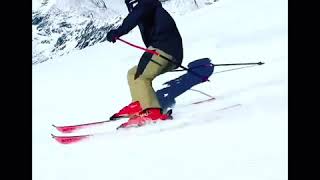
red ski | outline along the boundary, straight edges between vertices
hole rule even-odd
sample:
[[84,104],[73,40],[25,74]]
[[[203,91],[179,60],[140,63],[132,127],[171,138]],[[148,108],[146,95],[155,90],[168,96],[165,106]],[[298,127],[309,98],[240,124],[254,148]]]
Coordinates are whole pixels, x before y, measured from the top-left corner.
[[119,118],[113,118],[108,120],[102,121],[98,121],[84,124],[80,124],[64,126],[57,126],[53,124],[52,126],[59,131],[63,133],[72,133],[76,131],[81,129],[95,126],[103,124],[114,121],[124,118],[131,118],[129,117],[123,117]]
[[[130,117],[112,118],[112,117],[108,120],[102,121],[98,121],[89,123],[81,124],[72,125],[62,126],[57,126],[53,124],[52,126],[57,130],[62,133],[72,133],[84,128],[94,127],[95,126],[104,124],[110,122],[118,120],[124,118],[130,118]],[[206,102],[208,102],[216,99],[214,97],[208,98],[210,99],[194,102],[191,104],[200,104]]]
[[71,133],[77,130],[84,128],[93,126],[106,123],[109,122],[110,122],[110,120],[106,120],[106,121],[95,122],[83,124],[74,125],[66,126],[59,126],[51,125],[59,131],[63,133]]
[[[112,133],[113,132],[103,132],[101,133],[95,133],[82,135],[70,136],[58,136],[51,134],[52,138],[53,138],[58,142],[62,144],[70,144],[74,143],[87,139],[91,137],[95,137],[100,135],[104,135]],[[222,111],[236,107],[238,107],[242,105],[240,104],[236,104],[228,106],[218,109],[214,110],[216,111]],[[141,127],[139,126],[134,126],[137,127]],[[122,128],[120,127],[121,128],[116,128],[118,129]],[[131,126],[130,128],[132,128]]]
[[51,133],[52,138],[53,138],[58,142],[62,144],[69,144],[74,143],[88,138],[93,135],[88,135],[72,136],[56,136],[52,134]]

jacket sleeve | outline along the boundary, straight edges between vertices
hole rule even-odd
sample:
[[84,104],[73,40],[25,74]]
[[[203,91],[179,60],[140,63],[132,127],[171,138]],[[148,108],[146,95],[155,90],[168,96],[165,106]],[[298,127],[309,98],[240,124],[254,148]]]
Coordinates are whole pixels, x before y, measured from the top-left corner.
[[119,36],[125,35],[138,25],[143,16],[147,16],[153,11],[155,6],[154,3],[142,0],[136,5],[123,21],[121,26],[118,28],[118,32]]

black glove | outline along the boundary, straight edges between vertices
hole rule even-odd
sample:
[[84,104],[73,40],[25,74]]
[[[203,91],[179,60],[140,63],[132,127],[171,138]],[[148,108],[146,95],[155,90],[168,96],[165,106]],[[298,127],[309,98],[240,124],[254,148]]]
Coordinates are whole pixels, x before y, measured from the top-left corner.
[[107,34],[107,39],[110,43],[111,42],[115,43],[116,42],[116,38],[118,38],[118,31],[116,30],[110,30]]

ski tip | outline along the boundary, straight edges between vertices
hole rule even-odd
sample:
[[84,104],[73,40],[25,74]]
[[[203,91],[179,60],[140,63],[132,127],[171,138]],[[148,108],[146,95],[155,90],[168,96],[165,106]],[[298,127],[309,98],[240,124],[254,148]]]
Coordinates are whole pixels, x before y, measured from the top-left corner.
[[58,127],[53,124],[52,125],[52,126],[56,128]]

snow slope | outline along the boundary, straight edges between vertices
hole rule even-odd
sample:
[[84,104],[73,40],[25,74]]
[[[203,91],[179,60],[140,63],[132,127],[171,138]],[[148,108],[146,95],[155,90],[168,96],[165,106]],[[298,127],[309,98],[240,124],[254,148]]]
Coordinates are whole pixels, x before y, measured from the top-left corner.
[[[141,128],[115,132],[114,128],[124,121],[116,122],[94,130],[98,132],[111,132],[105,135],[72,145],[60,145],[50,137],[50,133],[59,134],[51,126],[51,124],[61,125],[104,120],[130,101],[129,90],[126,83],[126,73],[129,68],[137,64],[141,52],[120,42],[114,44],[106,42],[33,66],[33,180],[103,180],[107,179],[118,180],[150,180],[177,179],[192,180],[196,179],[207,180],[288,180],[287,172],[288,138],[287,92],[288,78],[287,0],[263,0],[259,1],[249,0],[221,0],[213,6],[208,6],[183,16],[175,15],[175,19],[183,38],[185,57],[183,65],[187,66],[191,62],[200,58],[211,58],[213,64],[226,63],[254,62],[263,61],[265,65],[225,72],[220,72],[234,67],[216,67],[215,72],[210,78],[211,82],[197,85],[191,89],[200,90],[216,97],[215,101],[197,105],[187,105],[194,101],[206,99],[205,96],[195,91],[189,90],[175,98],[176,103],[173,113],[175,120]],[[182,76],[185,72],[173,72],[162,75],[154,81],[154,88],[158,90],[165,88],[164,83]],[[139,32],[136,28],[133,32],[122,38],[136,44],[143,45]],[[241,104],[233,108],[220,111],[215,110],[235,104]],[[79,133],[86,133],[92,130],[84,130]]]

